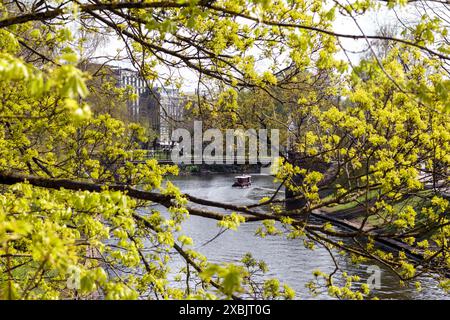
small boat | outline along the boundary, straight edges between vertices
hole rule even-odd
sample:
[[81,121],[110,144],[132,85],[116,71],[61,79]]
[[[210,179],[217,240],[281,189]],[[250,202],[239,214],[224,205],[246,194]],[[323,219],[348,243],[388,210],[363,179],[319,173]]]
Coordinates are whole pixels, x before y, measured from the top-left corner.
[[249,175],[240,175],[242,176],[237,176],[235,177],[235,181],[232,187],[240,187],[242,188],[251,186],[251,176]]

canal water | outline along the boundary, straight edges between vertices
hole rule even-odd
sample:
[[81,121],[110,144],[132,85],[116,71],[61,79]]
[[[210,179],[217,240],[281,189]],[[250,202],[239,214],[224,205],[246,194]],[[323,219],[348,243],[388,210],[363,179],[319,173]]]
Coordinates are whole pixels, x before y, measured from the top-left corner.
[[[260,225],[259,221],[240,225],[237,231],[228,230],[218,237],[211,241],[216,236],[220,230],[217,226],[217,221],[196,216],[192,216],[182,225],[183,233],[193,238],[194,242],[193,248],[208,257],[209,261],[217,263],[230,262],[238,262],[244,254],[250,253],[257,259],[265,260],[269,268],[269,272],[264,275],[265,278],[276,278],[292,287],[296,292],[298,299],[331,299],[323,289],[318,295],[313,296],[305,285],[314,279],[313,270],[319,270],[326,272],[333,272],[334,265],[329,253],[324,249],[318,246],[314,251],[304,248],[302,240],[292,240],[282,236],[270,236],[265,238],[255,237],[255,232]],[[244,189],[231,187],[234,175],[223,174],[196,176],[183,176],[170,178],[183,192],[202,198],[228,203],[244,205],[254,203],[265,196],[270,196],[278,185],[273,182],[273,177],[259,174],[252,175],[252,186]],[[422,289],[419,293],[414,287],[401,287],[398,278],[389,270],[380,266],[381,272],[381,288],[372,292],[380,299],[448,299],[449,297],[438,287],[438,283],[430,276],[422,277]],[[349,274],[360,276],[361,281],[355,285],[365,283],[371,274],[366,270],[373,262],[357,266],[353,265],[348,257],[336,255],[341,268]]]

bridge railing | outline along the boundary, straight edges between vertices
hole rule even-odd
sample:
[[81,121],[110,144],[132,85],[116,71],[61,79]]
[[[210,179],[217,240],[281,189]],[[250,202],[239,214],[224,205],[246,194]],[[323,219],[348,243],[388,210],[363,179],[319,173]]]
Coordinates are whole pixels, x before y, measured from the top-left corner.
[[[233,157],[224,157],[204,156],[200,157],[193,155],[190,157],[184,158],[184,161],[180,161],[180,163],[183,162],[191,164],[258,164],[268,164],[272,162],[273,158],[269,156],[255,158],[255,157],[244,156],[240,156],[236,155]],[[146,150],[144,158],[147,159],[155,159],[162,163],[174,163],[172,156],[172,152],[169,150]],[[141,162],[136,160],[135,162]]]

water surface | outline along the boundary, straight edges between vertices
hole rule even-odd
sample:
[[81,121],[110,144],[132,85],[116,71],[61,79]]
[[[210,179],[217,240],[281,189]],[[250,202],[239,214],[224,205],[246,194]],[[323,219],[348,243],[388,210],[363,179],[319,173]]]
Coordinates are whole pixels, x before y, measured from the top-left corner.
[[[196,216],[192,216],[182,225],[183,233],[194,239],[194,249],[205,255],[212,262],[238,262],[246,252],[250,252],[255,258],[264,260],[270,269],[265,278],[276,277],[293,288],[296,292],[299,299],[328,299],[329,297],[325,292],[313,297],[305,285],[314,278],[312,274],[315,269],[330,273],[335,267],[329,254],[325,249],[318,247],[313,251],[304,248],[301,240],[291,240],[281,236],[273,236],[262,238],[255,236],[255,232],[260,225],[259,222],[246,223],[241,225],[237,231],[228,230],[215,240],[209,241],[216,236],[220,230],[217,226],[217,221]],[[202,198],[228,203],[244,205],[254,203],[265,196],[269,196],[279,186],[273,182],[273,177],[264,175],[252,175],[252,187],[243,189],[231,187],[234,175],[226,174],[216,174],[204,176],[187,176],[170,178],[183,192]],[[401,287],[398,278],[389,270],[381,266],[381,289],[373,291],[376,296],[383,299],[447,299],[448,297],[438,286],[437,282],[429,276],[421,278],[423,288],[419,293],[415,288]],[[339,263],[343,270],[351,274],[359,275],[364,283],[370,275],[366,270],[372,263],[356,266],[351,263],[347,257],[338,256]]]

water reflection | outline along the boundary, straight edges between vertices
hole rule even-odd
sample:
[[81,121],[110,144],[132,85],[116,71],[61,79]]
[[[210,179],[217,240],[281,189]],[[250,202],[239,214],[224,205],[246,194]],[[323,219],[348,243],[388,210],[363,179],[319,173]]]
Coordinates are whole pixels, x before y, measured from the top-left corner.
[[[326,293],[322,293],[315,297],[312,296],[304,285],[313,279],[312,271],[319,270],[326,272],[330,272],[334,269],[332,260],[327,251],[319,247],[313,251],[304,248],[300,240],[289,240],[279,236],[269,237],[262,239],[254,235],[260,224],[256,222],[241,225],[237,231],[229,230],[213,241],[207,242],[216,236],[219,230],[216,221],[199,217],[193,216],[183,224],[183,233],[193,238],[196,250],[208,257],[211,262],[238,262],[245,253],[250,252],[255,258],[264,260],[270,269],[266,277],[276,277],[293,288],[297,293],[297,298],[306,299],[330,299]],[[273,177],[262,175],[252,175],[253,186],[245,189],[232,188],[233,175],[222,174],[218,175],[176,177],[171,179],[182,191],[202,198],[241,205],[253,203],[263,197],[271,194],[279,186],[273,183]],[[377,297],[385,299],[444,299],[448,298],[431,277],[422,278],[422,291],[418,292],[413,288],[406,288],[399,285],[398,278],[389,270],[380,266],[381,270],[381,289],[374,291]],[[347,256],[337,256],[340,265],[347,273],[361,276],[361,283],[365,283],[370,274],[366,272],[367,266],[373,263],[356,266],[351,263]]]

